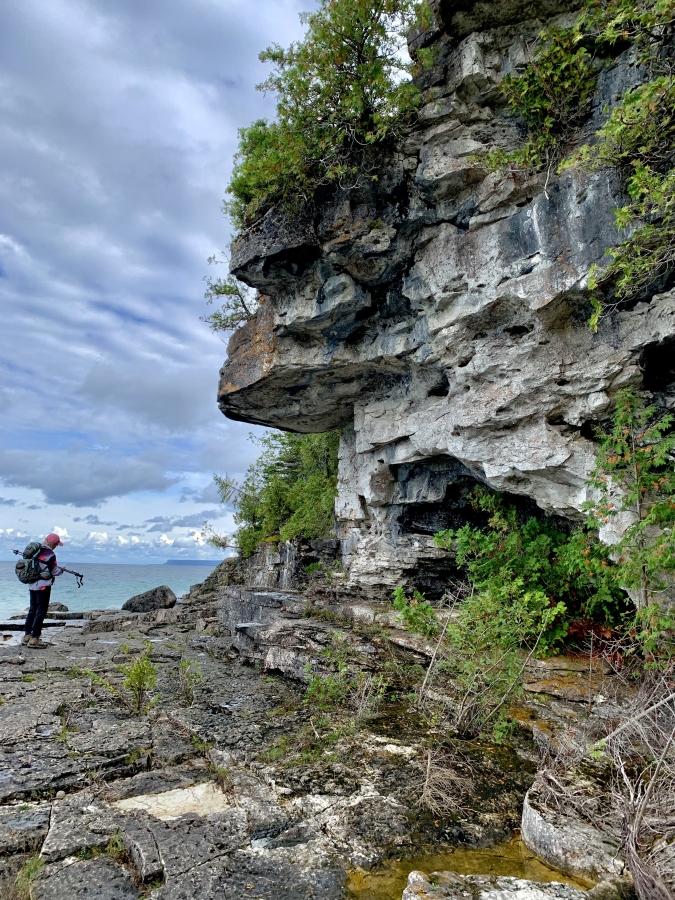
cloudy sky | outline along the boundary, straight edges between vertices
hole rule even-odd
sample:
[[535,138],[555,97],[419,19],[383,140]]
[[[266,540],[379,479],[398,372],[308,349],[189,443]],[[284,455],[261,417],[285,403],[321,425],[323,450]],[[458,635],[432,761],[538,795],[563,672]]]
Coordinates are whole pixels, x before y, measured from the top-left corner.
[[232,529],[231,513],[218,503],[212,473],[242,474],[257,452],[248,439],[252,427],[227,421],[216,408],[215,393],[226,346],[198,318],[207,311],[203,297],[206,258],[229,244],[229,224],[220,212],[239,127],[273,112],[273,101],[254,90],[266,71],[256,54],[271,42],[287,44],[301,35],[298,13],[314,4],[304,0],[4,0],[0,16],[0,559],[11,559],[10,549],[54,529],[67,536],[67,560],[135,562],[218,556],[199,542],[200,527],[206,518],[224,532]]

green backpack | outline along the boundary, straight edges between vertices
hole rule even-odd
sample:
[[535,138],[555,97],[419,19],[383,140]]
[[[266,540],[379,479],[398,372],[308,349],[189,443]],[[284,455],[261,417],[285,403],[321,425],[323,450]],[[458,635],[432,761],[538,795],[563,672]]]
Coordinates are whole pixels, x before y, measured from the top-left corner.
[[23,551],[22,558],[16,563],[15,570],[18,579],[24,584],[33,584],[40,580],[41,576],[41,566],[39,558],[39,553],[43,549],[40,542],[30,542]]

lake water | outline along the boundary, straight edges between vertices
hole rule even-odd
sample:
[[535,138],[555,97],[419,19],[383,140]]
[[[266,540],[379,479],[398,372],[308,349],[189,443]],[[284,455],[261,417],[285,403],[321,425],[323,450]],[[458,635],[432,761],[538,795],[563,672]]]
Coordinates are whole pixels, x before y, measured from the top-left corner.
[[[84,586],[78,590],[75,577],[65,573],[56,579],[50,600],[63,603],[72,611],[112,608],[119,609],[130,597],[161,585],[168,585],[179,598],[189,591],[190,587],[205,580],[212,569],[205,566],[188,566],[73,563],[65,559],[59,560],[63,565],[84,575]],[[15,574],[15,562],[0,560],[0,621],[27,608],[29,600],[28,587],[19,582]]]

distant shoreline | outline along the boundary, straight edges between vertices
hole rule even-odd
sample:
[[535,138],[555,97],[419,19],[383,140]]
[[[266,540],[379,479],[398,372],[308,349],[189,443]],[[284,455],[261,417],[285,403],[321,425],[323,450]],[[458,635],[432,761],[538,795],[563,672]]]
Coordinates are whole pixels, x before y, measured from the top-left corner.
[[167,560],[163,565],[186,566],[191,566],[216,567],[224,560]]

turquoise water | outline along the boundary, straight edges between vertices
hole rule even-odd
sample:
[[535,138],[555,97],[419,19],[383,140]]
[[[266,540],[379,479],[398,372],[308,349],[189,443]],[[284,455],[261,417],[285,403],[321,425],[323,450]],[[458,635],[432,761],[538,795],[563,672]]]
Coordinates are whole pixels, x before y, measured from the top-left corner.
[[[84,586],[78,590],[76,580],[72,575],[64,574],[57,578],[51,594],[51,600],[63,603],[72,611],[106,608],[119,609],[130,597],[161,585],[168,585],[179,598],[190,590],[190,586],[204,581],[212,569],[204,566],[184,566],[73,563],[66,559],[58,559],[63,565],[84,575]],[[15,563],[0,561],[0,621],[25,609],[29,602],[28,587],[19,583],[14,571]]]

